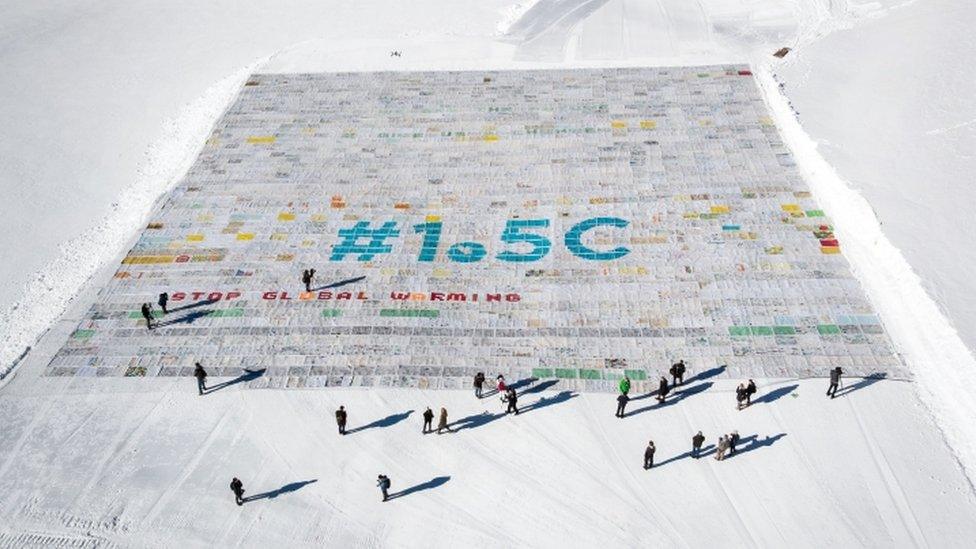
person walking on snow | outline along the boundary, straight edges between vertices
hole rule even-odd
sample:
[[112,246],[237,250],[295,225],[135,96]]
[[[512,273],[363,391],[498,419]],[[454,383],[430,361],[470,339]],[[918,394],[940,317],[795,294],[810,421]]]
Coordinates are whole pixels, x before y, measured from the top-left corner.
[[631,387],[631,380],[626,375],[619,383],[619,389],[622,394],[627,396]]
[[617,396],[617,404],[616,417],[621,418],[625,417],[625,408],[629,400],[628,394],[624,393]]
[[141,313],[147,324],[147,329],[152,330],[153,328],[153,314],[151,306],[149,303],[144,303],[141,307]]
[[653,440],[650,440],[645,450],[644,455],[644,469],[647,470],[653,467],[653,462],[654,454],[656,450]]
[[340,406],[340,407],[335,413],[336,421],[338,426],[338,430],[340,435],[345,435],[346,433],[347,413],[344,408],[344,406]]
[[505,380],[503,375],[498,375],[496,379],[497,383],[496,389],[499,394],[505,394],[507,387]]
[[729,444],[729,440],[726,435],[722,435],[719,439],[717,444],[716,455],[715,459],[719,461],[724,460],[726,451],[728,450]]
[[483,372],[478,372],[474,378],[474,383],[475,394],[478,399],[482,398],[483,386],[485,382],[485,376]]
[[168,302],[169,298],[168,293],[164,292],[158,295],[158,304],[161,308],[164,315],[168,314],[167,307]]
[[206,390],[205,381],[206,383],[207,374],[201,363],[197,362],[195,366],[194,374],[193,374],[197,381],[199,395],[203,395]]
[[452,432],[448,425],[448,414],[446,408],[442,407],[440,410],[438,430],[437,428],[437,434],[441,434],[442,430],[446,429],[448,432]]
[[751,379],[749,379],[745,389],[746,401],[746,407],[751,406],[751,397],[757,392],[757,388],[755,382]]
[[668,382],[666,377],[662,376],[660,379],[657,399],[659,403],[663,403],[667,394],[668,394],[669,390]]
[[308,269],[303,271],[302,277],[301,279],[306,288],[306,292],[311,292],[311,284],[313,280],[315,273],[315,269]]
[[423,427],[423,433],[425,434],[432,431],[432,422],[434,414],[429,406],[423,414],[423,418],[424,422]]
[[700,456],[702,446],[705,440],[705,438],[701,431],[698,431],[696,435],[693,436],[692,441],[693,445],[692,450],[692,456],[697,460]]
[[736,452],[736,444],[740,441],[740,436],[737,430],[734,430],[728,437],[729,455],[734,455]]
[[517,416],[519,412],[517,406],[517,394],[515,388],[509,388],[506,393],[504,400],[508,403],[507,407],[506,414],[513,412]]
[[381,490],[383,498],[382,501],[385,502],[389,499],[388,489],[389,490],[391,486],[391,482],[389,478],[385,475],[379,474],[377,481],[377,485]]
[[245,491],[241,480],[235,477],[234,477],[230,483],[230,487],[235,496],[235,501],[238,506],[241,506],[244,502],[243,495]]
[[841,381],[842,370],[840,367],[836,367],[830,371],[830,384],[826,394],[832,398],[835,398],[836,392]]
[[678,362],[673,364],[669,371],[673,378],[672,385],[676,386],[683,383],[683,378],[686,368],[683,360],[679,360]]

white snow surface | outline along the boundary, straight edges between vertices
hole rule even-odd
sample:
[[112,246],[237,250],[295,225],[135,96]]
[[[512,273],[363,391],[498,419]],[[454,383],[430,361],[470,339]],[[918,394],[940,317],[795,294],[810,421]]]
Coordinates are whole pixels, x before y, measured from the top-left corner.
[[[5,86],[0,87],[0,189],[5,190],[0,221],[0,373],[33,346],[0,393],[0,546],[15,545],[314,545],[411,546],[702,545],[719,539],[737,545],[968,546],[976,530],[972,475],[976,473],[974,325],[965,275],[973,267],[970,175],[973,165],[972,69],[965,62],[976,48],[967,28],[974,9],[964,1],[664,0],[413,1],[145,2],[0,2],[0,62]],[[73,326],[61,314],[80,307],[131,242],[159,196],[178,180],[245,76],[252,71],[382,70],[696,64],[751,61],[778,123],[819,201],[835,220],[847,256],[900,352],[916,375],[916,383],[877,382],[826,405],[820,381],[802,381],[793,393],[736,414],[730,388],[720,383],[676,406],[615,421],[607,395],[587,395],[452,435],[420,437],[419,416],[424,405],[447,406],[454,418],[498,408],[464,393],[405,391],[251,391],[229,388],[202,399],[182,380],[66,380],[38,377],[44,363]],[[736,428],[744,435],[787,436],[723,463],[682,459],[645,473],[638,465],[646,438],[655,438],[659,462],[684,451],[695,428],[714,435]],[[402,423],[337,438],[330,417],[339,402],[351,407],[352,425],[415,409]],[[317,482],[237,509],[226,485],[236,473],[251,495],[308,479]],[[394,491],[447,475],[442,485],[380,505],[373,483],[379,471],[392,475]],[[798,124],[771,76],[776,72],[801,115]],[[795,49],[783,62],[768,56],[784,44]],[[768,380],[764,389],[795,382]]]

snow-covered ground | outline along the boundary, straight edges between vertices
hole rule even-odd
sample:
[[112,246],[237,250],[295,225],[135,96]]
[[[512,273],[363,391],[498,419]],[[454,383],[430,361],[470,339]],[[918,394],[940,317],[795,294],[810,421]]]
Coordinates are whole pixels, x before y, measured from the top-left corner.
[[[911,384],[895,382],[859,383],[853,391],[832,401],[824,397],[822,380],[761,382],[759,397],[751,408],[737,412],[730,383],[699,380],[687,384],[694,394],[659,410],[651,397],[631,402],[632,417],[615,419],[613,395],[540,392],[521,396],[522,415],[506,417],[496,396],[479,401],[468,391],[370,390],[242,390],[233,386],[199,398],[192,379],[124,381],[41,378],[6,388],[0,413],[10,420],[0,436],[0,545],[81,546],[83,540],[123,546],[196,546],[477,547],[708,546],[717,542],[731,546],[905,546],[966,547],[976,535],[976,499],[925,410],[913,399]],[[691,436],[699,429],[707,436],[706,447],[736,428],[745,440],[739,454],[722,462],[688,457]],[[457,433],[421,435],[424,407],[446,407]],[[234,475],[242,479],[249,496],[271,493],[238,509],[228,485]],[[374,479],[381,473],[392,477],[394,491],[411,492],[383,504]],[[349,409],[349,430],[380,423],[339,438],[332,414],[340,404]],[[651,438],[656,443],[656,468],[642,470],[643,449]]]
[[[0,6],[0,125],[0,186],[5,192],[0,218],[0,371],[5,371],[64,311],[73,295],[95,291],[84,283],[124,252],[158,198],[189,165],[212,124],[250,71],[478,68],[753,62],[777,119],[819,199],[835,217],[853,266],[919,383],[876,382],[834,403],[822,400],[820,382],[800,382],[796,398],[789,394],[735,416],[728,388],[719,383],[673,407],[614,422],[606,396],[586,395],[450,436],[419,438],[422,405],[447,406],[455,418],[484,410],[468,394],[410,392],[246,391],[230,388],[200,400],[184,382],[108,380],[66,381],[36,377],[71,322],[58,323],[0,394],[0,512],[0,545],[78,545],[101,538],[124,545],[243,544],[475,545],[640,544],[701,545],[719,539],[741,545],[967,545],[976,531],[972,486],[956,462],[976,468],[972,398],[974,325],[965,276],[972,266],[969,175],[973,168],[972,72],[965,63],[975,47],[966,27],[975,17],[967,2],[834,2],[826,0],[568,0],[453,2],[168,2],[3,2]],[[719,430],[784,437],[724,463],[683,459],[644,474],[638,465],[645,438],[654,437],[660,462],[684,451],[693,428],[713,438]],[[353,424],[415,409],[402,423],[337,440],[330,413],[340,401],[353,408]],[[309,479],[318,482],[236,509],[225,486],[232,474],[241,475],[251,495]],[[376,508],[375,473],[390,473],[397,490],[449,475],[443,484]],[[771,71],[776,71],[802,116],[800,129],[777,94]],[[797,47],[781,64],[768,54],[783,45]],[[867,212],[872,206],[882,220],[883,235]],[[851,192],[846,182],[865,193],[867,203]]]

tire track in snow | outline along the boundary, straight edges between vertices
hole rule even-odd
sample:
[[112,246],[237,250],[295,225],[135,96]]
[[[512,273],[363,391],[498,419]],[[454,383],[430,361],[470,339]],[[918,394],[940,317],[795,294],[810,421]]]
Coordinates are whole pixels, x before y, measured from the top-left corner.
[[218,421],[207,435],[187,464],[183,467],[183,471],[175,482],[171,483],[153,505],[141,522],[145,526],[149,526],[173,496],[194,471],[215,440],[222,431],[230,416],[235,412],[235,408],[229,407],[222,415]]
[[[626,462],[619,453],[608,437],[605,429],[600,425],[599,420],[595,420],[589,423],[597,426],[599,433],[616,458],[621,467],[634,481],[634,485],[637,485],[640,493],[637,497],[638,501],[646,507],[650,507],[650,509],[656,516],[661,517],[663,523],[670,532],[662,532],[671,540],[671,544],[687,547],[691,547],[676,528],[671,520],[661,510],[654,502],[644,487],[641,481],[626,464]],[[584,399],[591,415],[595,418],[597,417],[588,399]],[[633,486],[628,484],[628,487]]]
[[927,547],[928,545],[902,488],[883,453],[879,451],[877,441],[865,427],[858,411],[851,398],[845,398],[860,431],[867,445],[876,468],[883,478],[885,487],[902,521],[903,525],[917,547]]

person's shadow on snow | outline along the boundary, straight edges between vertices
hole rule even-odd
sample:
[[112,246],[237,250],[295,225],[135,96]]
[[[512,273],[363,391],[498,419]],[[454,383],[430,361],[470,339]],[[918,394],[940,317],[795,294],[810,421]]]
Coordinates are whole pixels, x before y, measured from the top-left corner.
[[405,489],[400,491],[389,494],[388,500],[404,497],[417,492],[436,488],[448,482],[451,478],[450,476],[440,476],[425,482]]
[[393,414],[365,425],[351,429],[346,431],[346,434],[352,434],[372,428],[383,428],[392,426],[408,418],[415,410],[411,410],[406,412],[397,414]]
[[672,394],[670,399],[633,410],[629,412],[625,412],[624,417],[629,417],[643,413],[651,410],[658,409],[676,404],[684,399],[707,390],[713,385],[713,382],[706,382],[694,386],[688,387],[681,385],[682,389]]
[[737,445],[738,447],[736,452],[726,454],[725,459],[733,457],[762,448],[771,446],[776,442],[787,435],[787,433],[780,433],[775,435],[766,437],[760,440],[758,435],[752,435],[742,438]]
[[771,403],[795,391],[799,386],[798,384],[794,384],[788,386],[777,388],[751,401],[751,405],[762,403]]
[[[687,452],[674,456],[654,465],[655,469],[676,461],[687,458],[693,458],[693,451],[689,450]],[[715,448],[714,444],[710,444],[702,447],[699,453],[699,459],[710,455],[714,452]]]
[[243,498],[243,502],[247,503],[262,499],[274,499],[280,495],[296,491],[309,484],[317,482],[317,478],[311,480],[301,481],[291,483],[270,491]]
[[835,397],[841,397],[848,394],[867,387],[879,381],[881,381],[887,378],[887,374],[883,372],[870,374],[856,383],[844,387],[835,392]]
[[266,371],[266,367],[259,370],[252,370],[244,369],[244,373],[236,378],[208,387],[204,392],[204,394],[209,394],[236,384],[250,382],[262,376]]
[[518,410],[520,415],[531,411],[540,409],[567,401],[577,396],[577,394],[570,391],[563,391],[551,397],[541,397],[536,401]]

